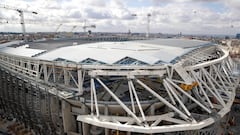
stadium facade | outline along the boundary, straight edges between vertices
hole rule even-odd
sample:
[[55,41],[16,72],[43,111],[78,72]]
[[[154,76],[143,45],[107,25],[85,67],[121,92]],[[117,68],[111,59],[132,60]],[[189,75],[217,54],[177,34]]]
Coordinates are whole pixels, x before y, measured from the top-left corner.
[[229,52],[223,47],[210,42],[196,40],[180,39],[155,39],[148,40],[117,42],[100,42],[81,44],[78,42],[69,42],[64,45],[56,41],[42,41],[25,44],[18,42],[11,42],[0,45],[0,72],[1,76],[0,85],[0,106],[2,115],[15,118],[26,126],[32,129],[38,134],[81,134],[86,135],[90,134],[97,135],[103,134],[107,135],[114,134],[185,134],[187,133],[192,134],[211,135],[223,133],[222,127],[221,123],[229,112],[233,103],[235,95],[235,91],[239,83],[239,78],[235,76],[236,65],[229,56]]

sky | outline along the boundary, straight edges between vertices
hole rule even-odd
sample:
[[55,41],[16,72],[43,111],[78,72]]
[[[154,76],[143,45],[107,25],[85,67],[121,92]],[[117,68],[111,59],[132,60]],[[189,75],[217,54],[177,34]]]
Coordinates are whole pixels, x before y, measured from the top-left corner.
[[[85,21],[87,25],[96,25],[96,28],[90,28],[94,32],[128,32],[129,30],[132,32],[146,32],[148,19],[147,18],[147,14],[151,14],[150,21],[150,33],[164,33],[175,34],[179,33],[188,34],[217,34],[224,35],[229,34],[234,35],[240,32],[240,0],[0,0],[0,7],[6,5],[26,11],[37,11],[37,15],[26,12],[24,14],[27,32],[54,32],[61,23],[62,25],[59,29],[59,31],[63,31],[70,32],[74,26],[78,26],[72,32],[83,32],[83,27]],[[21,32],[21,29],[19,13],[14,10],[0,8],[0,31],[5,32]],[[136,14],[138,16],[132,16],[132,14]],[[5,24],[7,20],[10,24]]]

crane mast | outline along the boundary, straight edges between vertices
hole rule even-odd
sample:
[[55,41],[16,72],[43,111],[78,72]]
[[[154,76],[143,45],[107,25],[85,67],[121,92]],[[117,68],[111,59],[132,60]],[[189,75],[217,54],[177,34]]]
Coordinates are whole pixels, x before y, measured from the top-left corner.
[[96,25],[95,24],[91,25],[87,25],[86,23],[86,19],[84,22],[83,29],[85,34],[87,28],[96,28]]
[[56,34],[60,28],[63,24],[59,24],[55,31]]
[[26,39],[24,38],[26,38],[25,34],[26,36],[26,30],[25,26],[24,17],[23,11],[19,10],[16,10],[19,12],[20,20],[21,18],[20,23],[22,27],[22,31],[24,39],[25,41]]
[[147,27],[146,38],[149,38],[150,26],[150,20],[151,14],[149,12],[147,15]]
[[70,32],[74,32],[72,31],[78,26],[74,25],[71,30]]
[[30,11],[21,9],[14,7],[6,5],[2,5],[1,3],[0,8],[2,8],[12,10],[14,10],[18,12],[20,17],[20,23],[22,28],[22,32],[24,41],[26,41],[26,31],[24,19],[24,12],[27,13],[38,14],[38,13],[34,11]]
[[[149,12],[147,15],[147,25],[146,38],[149,38],[150,26],[150,17],[152,16]],[[140,14],[141,15],[133,14],[131,15],[135,17],[138,16],[144,16]]]

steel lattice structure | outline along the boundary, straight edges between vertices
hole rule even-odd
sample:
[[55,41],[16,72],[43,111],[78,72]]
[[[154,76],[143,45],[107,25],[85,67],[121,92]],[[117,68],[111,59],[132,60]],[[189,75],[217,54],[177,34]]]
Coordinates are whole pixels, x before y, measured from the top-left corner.
[[[41,108],[43,111],[37,109],[40,104],[49,104],[48,94],[61,99],[62,101],[67,102],[72,106],[71,112],[76,116],[75,120],[82,123],[82,130],[83,134],[100,134],[102,133],[109,134],[110,130],[144,133],[160,133],[199,130],[206,128],[217,122],[229,112],[235,96],[235,90],[239,83],[239,78],[234,76],[233,71],[235,64],[231,59],[228,52],[220,46],[213,45],[199,47],[179,57],[171,63],[162,63],[153,65],[139,64],[139,62],[127,58],[123,61],[130,64],[120,65],[116,64],[110,65],[102,64],[96,61],[87,59],[94,64],[78,63],[62,61],[50,61],[27,57],[16,56],[3,53],[0,54],[0,62],[3,73],[8,72],[9,75],[20,76],[29,82],[21,85],[27,84],[30,92],[37,95],[33,98],[41,98],[47,100],[34,100],[30,93],[26,96],[23,92],[22,99],[14,99],[18,93],[14,94],[15,88],[3,88],[0,101],[6,103],[6,90],[12,90],[10,93],[14,104],[2,107],[14,112],[12,108],[16,108],[16,110],[21,110],[14,101],[22,101],[26,98],[28,106],[23,108],[36,111],[27,116],[21,115],[25,118],[29,117],[31,121],[42,122],[49,129],[57,128],[56,123],[59,119],[55,118],[57,111],[61,111],[63,121],[64,131],[68,132],[68,123],[65,117],[64,108],[64,103],[62,103],[62,110],[49,110],[52,107]],[[1,86],[5,86],[4,79],[6,81],[5,75],[2,75],[2,82]],[[46,96],[38,97],[37,91]],[[18,111],[15,117],[20,116],[22,111]],[[11,82],[16,82],[14,77],[10,77]],[[31,88],[33,87],[38,88],[38,91]],[[43,115],[39,115],[40,111]],[[209,134],[208,132],[202,134]],[[18,118],[24,120],[23,118]]]

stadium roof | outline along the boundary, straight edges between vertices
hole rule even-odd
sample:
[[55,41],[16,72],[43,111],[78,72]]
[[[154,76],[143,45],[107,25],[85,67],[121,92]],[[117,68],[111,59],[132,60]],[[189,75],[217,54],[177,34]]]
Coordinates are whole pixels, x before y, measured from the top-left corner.
[[22,45],[24,46],[14,47],[4,47],[0,49],[0,52],[2,52],[14,55],[29,57],[33,57],[44,52],[45,52],[45,50],[35,49],[28,48],[30,47],[27,45]]
[[[35,57],[44,60],[55,61],[59,61],[74,62],[84,64],[106,64],[110,65],[114,64],[119,65],[152,65],[156,64],[169,63],[173,60],[192,50],[201,46],[210,45],[212,44],[209,42],[196,40],[182,39],[156,39],[152,40],[144,40],[121,42],[103,42],[82,44],[78,45],[74,45],[70,42],[68,46],[58,48],[48,51],[37,49],[33,49],[35,44],[31,44],[30,49],[28,45],[17,47],[16,48],[10,47],[3,47],[0,52],[3,52],[23,56],[31,57]],[[43,43],[48,45],[47,41]]]
[[150,65],[164,63],[169,63],[174,59],[184,54],[197,47],[205,45],[209,45],[209,42],[200,41],[196,40],[178,39],[158,39],[154,40],[143,40],[139,41],[117,42],[107,42],[93,43],[74,46],[70,46],[56,49],[56,50],[46,53],[42,55],[38,56],[38,58],[46,60],[59,60],[59,59],[67,61],[73,61],[78,63],[89,64],[118,64],[137,65],[148,64]]

